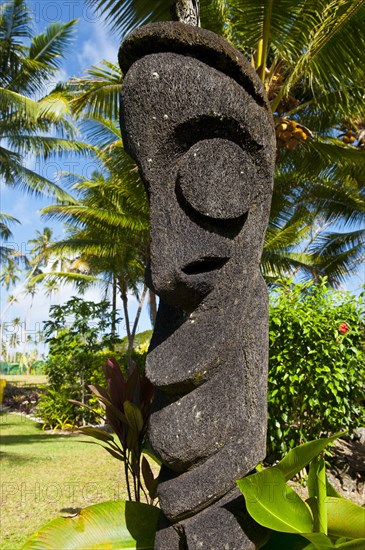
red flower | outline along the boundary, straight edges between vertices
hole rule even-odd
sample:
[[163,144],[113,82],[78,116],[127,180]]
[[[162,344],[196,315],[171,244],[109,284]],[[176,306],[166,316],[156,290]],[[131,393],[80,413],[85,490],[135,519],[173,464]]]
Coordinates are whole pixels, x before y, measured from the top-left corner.
[[341,323],[338,328],[339,332],[343,333],[344,335],[349,329],[349,328],[346,323]]

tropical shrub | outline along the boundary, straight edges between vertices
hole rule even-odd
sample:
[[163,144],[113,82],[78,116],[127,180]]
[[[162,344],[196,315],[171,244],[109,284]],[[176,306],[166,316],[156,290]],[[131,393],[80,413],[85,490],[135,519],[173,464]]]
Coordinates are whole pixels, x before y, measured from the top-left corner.
[[[85,427],[80,429],[81,432],[94,438],[114,457],[124,463],[124,473],[129,500],[141,501],[142,493],[151,505],[156,497],[157,480],[154,476],[148,461],[142,454],[146,441],[147,426],[154,392],[154,387],[140,370],[135,362],[130,359],[127,371],[124,375],[116,360],[112,358],[107,361],[104,369],[107,385],[107,389],[97,385],[89,385],[90,389],[105,411],[105,417],[99,414],[113,430],[116,435],[117,439],[104,431],[93,427]],[[80,403],[74,402],[82,407],[92,411],[91,406]]]
[[[100,415],[103,411],[97,398],[90,393],[89,386],[100,386],[105,382],[104,367],[111,356],[115,356],[121,366],[123,373],[127,373],[128,365],[135,364],[141,373],[144,371],[146,356],[152,330],[136,335],[136,348],[129,351],[127,338],[119,340],[111,335],[112,316],[109,303],[105,301],[99,303],[87,302],[75,296],[63,305],[51,306],[50,319],[44,324],[46,340],[49,344],[49,353],[43,369],[48,376],[49,384],[40,399],[38,407],[38,414],[43,421],[46,427],[53,428],[67,424],[77,426],[87,423],[95,424],[100,423]],[[72,401],[81,402],[90,406],[81,408]]]
[[[73,393],[78,394],[78,388],[73,388],[74,391],[69,387],[58,390],[48,387],[44,387],[44,393],[40,396],[37,408],[37,415],[41,420],[43,424],[42,428],[45,429],[73,428],[77,425],[85,420],[85,415],[83,416],[72,403],[69,402],[68,397],[73,395]],[[90,415],[90,419],[93,420],[93,419]]]
[[17,387],[9,383],[8,383],[4,389],[3,405],[12,411],[17,411],[26,414],[34,414],[40,399],[45,390],[41,388],[37,388]]
[[48,376],[49,384],[46,394],[42,396],[39,408],[39,415],[50,428],[63,423],[77,424],[92,423],[97,421],[97,415],[88,410],[84,410],[69,402],[70,398],[84,403],[89,402],[88,391],[88,385],[92,383],[99,384],[104,380],[103,367],[108,357],[113,353],[112,348],[115,343],[109,332],[111,324],[110,305],[105,300],[99,303],[87,302],[78,297],[74,297],[62,305],[51,306],[50,319],[44,324],[46,340],[49,344],[49,354],[44,366],[44,371]]
[[270,329],[268,449],[274,459],[300,443],[319,437],[327,436],[342,430],[352,430],[364,423],[365,414],[364,390],[365,384],[365,341],[364,294],[357,298],[345,292],[336,291],[327,287],[325,278],[318,285],[311,282],[304,284],[281,283],[271,292]]

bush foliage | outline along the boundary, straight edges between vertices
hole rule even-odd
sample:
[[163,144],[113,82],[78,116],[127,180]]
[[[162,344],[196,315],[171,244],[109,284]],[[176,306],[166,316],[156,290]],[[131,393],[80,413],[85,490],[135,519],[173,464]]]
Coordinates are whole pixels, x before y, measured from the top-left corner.
[[[365,365],[364,294],[357,298],[349,294],[328,288],[325,279],[318,283],[295,284],[282,282],[271,291],[270,324],[268,455],[270,459],[276,459],[294,447],[309,440],[332,435],[339,431],[352,430],[364,424],[365,414],[364,390],[365,386]],[[99,418],[90,411],[70,403],[69,399],[84,401],[95,408],[98,400],[88,397],[88,385],[104,385],[103,367],[110,357],[116,357],[125,372],[128,364],[123,340],[114,349],[106,334],[108,323],[105,319],[107,308],[104,303],[88,305],[77,298],[59,309],[53,310],[47,326],[50,348],[46,369],[50,383],[48,392],[40,398],[39,413],[46,425],[53,427],[67,423],[77,425],[84,423],[97,423]],[[139,345],[129,358],[143,371],[150,332],[141,334]],[[71,309],[82,312],[81,318],[76,315],[67,327],[65,314]]]
[[280,456],[295,446],[308,440],[333,434],[338,431],[351,430],[364,424],[365,416],[364,390],[365,384],[365,363],[364,294],[357,299],[350,294],[329,289],[324,278],[320,284],[309,283],[299,284],[282,283],[271,292],[270,325],[269,398],[268,450],[273,457]]
[[[38,404],[38,414],[48,428],[78,426],[86,423],[97,424],[100,420],[98,413],[102,412],[97,399],[90,394],[89,385],[104,385],[105,377],[103,368],[110,357],[115,357],[120,363],[123,369],[127,370],[128,359],[126,353],[128,342],[126,338],[119,341],[110,335],[111,323],[110,304],[105,301],[98,303],[84,301],[80,298],[74,297],[63,305],[51,306],[50,318],[45,324],[45,332],[49,348],[49,353],[43,369],[48,376],[49,383]],[[143,372],[149,340],[153,331],[147,331],[136,336],[136,349],[129,353],[129,357]],[[89,409],[80,407],[69,401],[71,399],[88,404],[94,409],[95,414]]]
[[45,324],[46,340],[49,344],[49,352],[45,367],[45,372],[48,376],[49,384],[47,391],[41,398],[38,409],[38,413],[47,426],[52,427],[61,426],[65,424],[76,425],[97,421],[97,416],[88,411],[70,403],[69,398],[88,403],[88,384],[98,384],[104,382],[103,366],[111,354],[114,342],[110,335],[111,316],[109,311],[110,307],[107,301],[97,303],[84,301],[80,298],[74,297],[64,304],[51,307],[50,318]]

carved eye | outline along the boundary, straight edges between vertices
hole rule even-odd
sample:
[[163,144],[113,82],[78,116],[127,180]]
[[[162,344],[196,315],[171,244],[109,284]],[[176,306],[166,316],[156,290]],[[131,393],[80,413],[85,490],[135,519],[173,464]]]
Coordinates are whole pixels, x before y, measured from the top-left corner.
[[178,189],[192,208],[201,214],[210,218],[220,220],[228,220],[240,217],[248,211],[250,203],[252,188],[255,184],[256,171],[252,156],[235,143],[229,140],[218,138],[213,139],[206,139],[195,144],[181,157],[177,183]]

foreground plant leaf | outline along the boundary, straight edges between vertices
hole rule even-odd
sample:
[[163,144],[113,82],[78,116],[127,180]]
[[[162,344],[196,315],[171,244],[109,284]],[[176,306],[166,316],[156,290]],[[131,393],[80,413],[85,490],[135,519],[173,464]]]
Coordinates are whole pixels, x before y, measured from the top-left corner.
[[335,546],[335,548],[338,548],[346,550],[363,550],[365,547],[365,538],[361,538],[363,539],[358,539],[340,544]]
[[[344,537],[352,539],[365,539],[365,508],[357,505],[343,498],[327,497],[328,525],[328,533],[332,536]],[[364,541],[363,544],[362,548],[365,548]]]
[[310,498],[315,498],[317,505],[316,509],[318,513],[314,514],[314,530],[323,533],[327,534],[328,530],[327,521],[327,495],[326,478],[325,463],[323,457],[319,456],[314,459],[311,463],[308,478],[308,493]]
[[305,443],[291,450],[275,467],[281,471],[287,481],[299,472],[324,450],[327,446],[344,434],[340,433],[328,438],[323,438]]
[[153,550],[158,518],[160,510],[154,506],[133,502],[119,500],[106,502],[85,508],[77,516],[70,518],[58,518],[50,522],[34,534],[23,546],[23,550],[89,550],[93,548],[104,549],[147,550]]
[[243,494],[245,498],[247,509],[252,518],[260,524],[268,528],[286,533],[294,533],[301,534],[313,532],[313,519],[310,510],[293,489],[286,485],[283,472],[274,467],[252,475],[237,481],[238,486]]
[[330,550],[335,548],[334,544],[328,536],[323,533],[316,532],[318,533],[303,533],[302,537],[303,536],[311,543],[302,550]]

